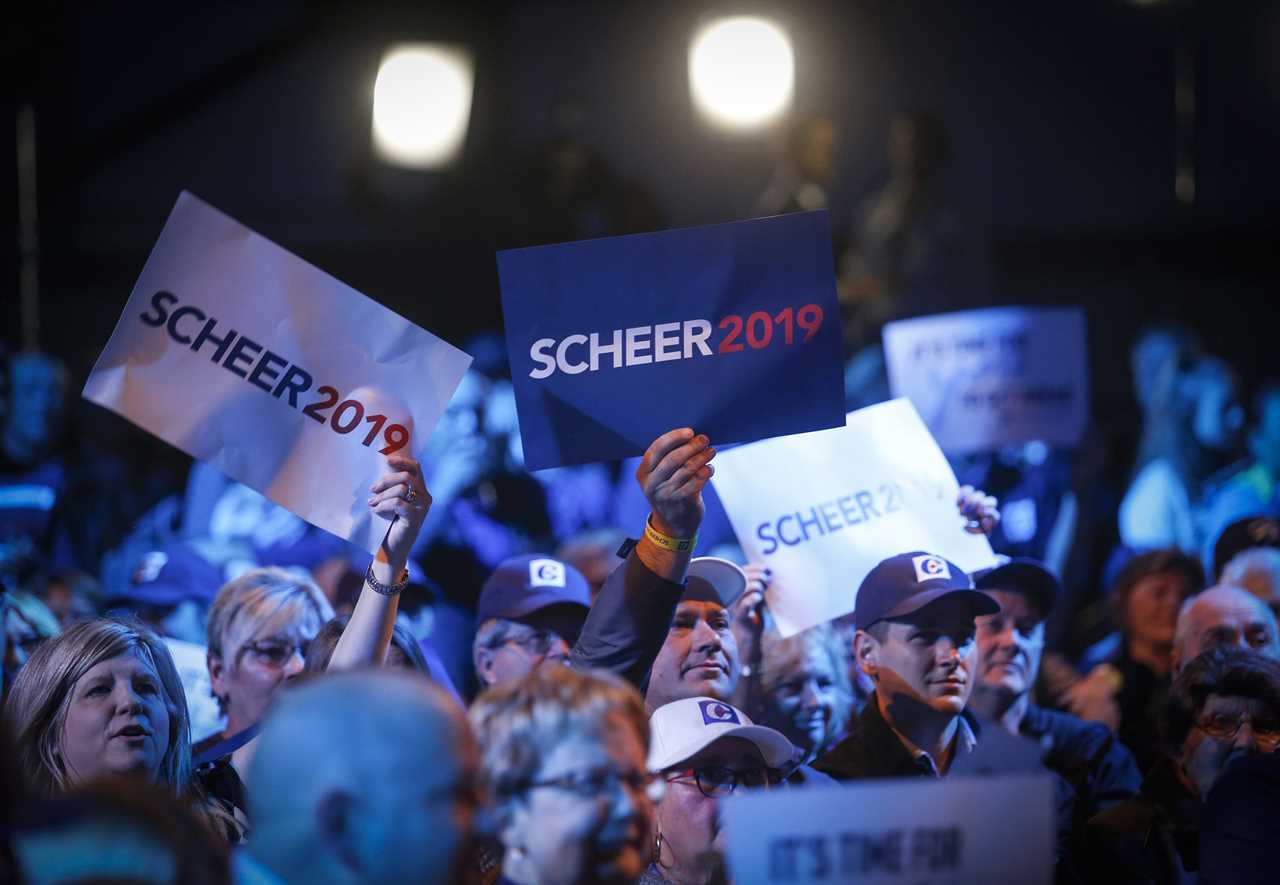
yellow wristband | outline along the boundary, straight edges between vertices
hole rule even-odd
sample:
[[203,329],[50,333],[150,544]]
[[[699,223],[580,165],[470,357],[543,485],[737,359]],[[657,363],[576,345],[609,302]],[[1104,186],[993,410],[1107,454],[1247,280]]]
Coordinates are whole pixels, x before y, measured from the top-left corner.
[[671,537],[658,531],[652,526],[650,518],[646,518],[645,529],[645,536],[654,544],[665,550],[678,553],[685,553],[690,552],[694,549],[697,539],[696,533],[692,538],[680,539]]

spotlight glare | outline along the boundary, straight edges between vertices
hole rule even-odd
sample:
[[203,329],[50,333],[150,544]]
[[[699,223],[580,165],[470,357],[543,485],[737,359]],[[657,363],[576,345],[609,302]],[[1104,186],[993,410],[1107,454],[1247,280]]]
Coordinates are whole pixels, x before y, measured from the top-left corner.
[[690,47],[689,58],[690,87],[695,106],[712,121],[725,127],[743,129],[759,127],[776,120],[790,109],[794,84],[794,59],[789,37],[779,26],[765,19],[753,17],[731,17],[713,22],[697,34]]
[[462,49],[440,45],[418,43],[395,46],[384,55],[375,83],[372,122],[373,142],[380,157],[389,163],[419,169],[434,168],[448,164],[459,152],[467,130],[473,91],[474,67],[470,54]]

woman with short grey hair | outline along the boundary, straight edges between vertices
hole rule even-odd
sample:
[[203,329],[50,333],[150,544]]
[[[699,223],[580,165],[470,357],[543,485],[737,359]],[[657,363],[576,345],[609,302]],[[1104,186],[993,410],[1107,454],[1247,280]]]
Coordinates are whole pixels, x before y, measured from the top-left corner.
[[503,682],[485,691],[472,705],[470,719],[481,750],[481,776],[497,825],[503,852],[502,881],[525,885],[574,885],[578,883],[634,883],[650,860],[654,777],[645,769],[650,731],[641,696],[624,680],[603,671],[580,672],[564,667],[542,667],[519,679]]

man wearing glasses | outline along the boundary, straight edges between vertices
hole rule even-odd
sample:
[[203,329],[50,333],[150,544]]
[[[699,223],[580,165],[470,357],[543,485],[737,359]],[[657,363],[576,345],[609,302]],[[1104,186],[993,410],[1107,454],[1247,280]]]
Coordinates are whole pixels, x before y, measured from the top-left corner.
[[1208,650],[1186,664],[1175,679],[1163,717],[1164,754],[1146,775],[1139,795],[1098,814],[1085,827],[1086,866],[1097,881],[1175,883],[1195,881],[1199,863],[1198,845],[1203,801],[1224,770],[1236,758],[1273,753],[1280,744],[1280,663],[1249,650],[1220,647]]
[[789,741],[778,731],[754,724],[744,713],[716,698],[694,697],[670,702],[652,712],[649,769],[661,775],[667,786],[658,807],[654,860],[640,882],[649,885],[671,882],[724,882],[724,837],[719,814],[719,800],[741,788],[764,788],[778,782],[794,751]]
[[590,590],[586,579],[572,566],[544,555],[533,554],[509,558],[501,563],[484,584],[477,605],[477,630],[472,649],[476,676],[482,688],[522,677],[545,662],[568,665],[570,647],[577,639],[590,606]]

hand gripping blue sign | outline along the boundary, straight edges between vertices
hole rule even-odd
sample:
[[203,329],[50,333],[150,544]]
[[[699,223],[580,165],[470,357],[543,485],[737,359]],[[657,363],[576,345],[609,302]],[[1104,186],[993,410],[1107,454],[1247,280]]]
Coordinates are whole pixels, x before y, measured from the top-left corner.
[[817,211],[755,220],[498,252],[507,342],[527,467],[539,469],[640,455],[657,436],[675,427],[690,426],[722,445],[844,425],[841,328],[835,292],[827,212]]

